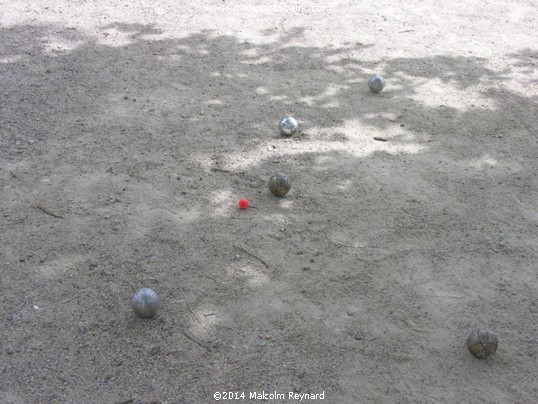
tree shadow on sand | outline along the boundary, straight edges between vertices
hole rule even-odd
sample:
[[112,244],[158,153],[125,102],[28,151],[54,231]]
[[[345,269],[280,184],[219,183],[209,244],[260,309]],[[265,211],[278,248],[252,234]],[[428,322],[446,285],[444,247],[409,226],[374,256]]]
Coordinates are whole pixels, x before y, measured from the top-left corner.
[[[373,62],[360,59],[361,51],[372,44],[320,48],[292,45],[302,30],[289,31],[270,44],[255,44],[208,32],[168,39],[153,25],[115,23],[103,27],[98,37],[88,37],[74,30],[51,26],[22,26],[0,29],[2,48],[2,169],[5,261],[1,267],[8,312],[25,311],[24,298],[62,309],[36,320],[30,329],[11,324],[2,331],[2,340],[28,350],[29,369],[14,355],[9,358],[6,384],[27,402],[63,398],[117,400],[127,393],[149,399],[201,402],[218,389],[287,391],[300,384],[305,392],[327,390],[348,399],[359,394],[339,385],[345,364],[364,360],[364,371],[378,375],[377,361],[399,371],[402,357],[433,346],[444,323],[466,328],[467,322],[451,314],[460,309],[450,304],[445,315],[423,308],[448,298],[426,291],[426,287],[457,293],[467,314],[478,307],[488,314],[487,304],[516,306],[488,293],[481,304],[462,278],[484,277],[485,289],[495,290],[495,277],[508,277],[502,264],[483,271],[498,243],[487,235],[497,231],[508,236],[511,256],[496,258],[505,265],[532,250],[530,223],[524,205],[535,198],[536,172],[527,170],[529,161],[536,158],[536,95],[524,96],[504,85],[511,73],[486,67],[488,60],[475,57],[396,58]],[[126,299],[142,283],[160,290],[163,307],[159,318],[143,323],[132,318]],[[291,171],[294,185],[289,197],[277,201],[265,188],[266,177],[278,170]],[[289,139],[279,137],[275,124],[284,113],[299,118],[303,134]],[[63,213],[67,220],[54,222],[31,208],[39,198]],[[388,81],[387,89],[378,95],[369,92],[365,82],[378,68]],[[515,66],[527,66],[536,59],[528,49],[512,55]],[[256,208],[240,213],[234,203],[248,194]],[[485,256],[465,264],[457,259],[479,249]],[[42,377],[37,391],[24,382],[37,375]],[[417,264],[424,270],[416,277],[405,269]],[[524,296],[532,287],[514,279]],[[417,376],[434,383],[426,367]],[[49,341],[38,341],[39,330],[44,330]],[[510,234],[522,232],[518,247]],[[438,364],[451,352],[441,351]],[[477,388],[469,382],[461,390]],[[41,347],[34,354],[28,346]],[[36,247],[32,259],[25,256]]]

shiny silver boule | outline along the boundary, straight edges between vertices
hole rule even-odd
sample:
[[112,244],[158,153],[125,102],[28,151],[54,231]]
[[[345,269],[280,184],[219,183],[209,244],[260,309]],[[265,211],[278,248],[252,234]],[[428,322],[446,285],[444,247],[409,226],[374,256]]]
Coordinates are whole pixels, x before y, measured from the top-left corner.
[[136,315],[142,318],[148,318],[153,317],[156,313],[159,307],[160,299],[156,292],[149,288],[141,288],[133,294],[131,304],[131,306]]
[[375,75],[370,78],[368,82],[368,86],[371,91],[375,93],[379,93],[380,92],[384,89],[385,85],[385,81],[382,77],[378,75]]
[[467,347],[472,354],[476,357],[480,359],[484,359],[492,355],[496,352],[498,345],[498,339],[495,333],[483,328],[478,328],[471,331],[466,341]]
[[280,133],[285,136],[291,136],[296,133],[298,132],[299,127],[298,123],[293,117],[289,116],[285,116],[280,120],[279,125]]

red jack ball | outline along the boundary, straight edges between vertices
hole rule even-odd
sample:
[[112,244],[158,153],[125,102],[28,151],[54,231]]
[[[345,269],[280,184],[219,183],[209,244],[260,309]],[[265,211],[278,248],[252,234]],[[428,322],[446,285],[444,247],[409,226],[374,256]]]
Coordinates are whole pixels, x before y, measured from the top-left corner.
[[249,203],[247,199],[243,198],[244,199],[240,199],[238,204],[240,209],[247,209],[249,207]]

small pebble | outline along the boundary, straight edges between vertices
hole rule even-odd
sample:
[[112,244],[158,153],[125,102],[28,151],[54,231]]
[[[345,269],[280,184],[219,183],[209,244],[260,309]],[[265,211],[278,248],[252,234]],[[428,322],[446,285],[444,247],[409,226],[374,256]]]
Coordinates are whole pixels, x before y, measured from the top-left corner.
[[161,351],[161,350],[160,346],[155,346],[151,348],[149,352],[149,355],[153,356],[158,355]]
[[265,347],[267,344],[267,340],[263,338],[258,338],[256,342],[256,345],[260,347]]

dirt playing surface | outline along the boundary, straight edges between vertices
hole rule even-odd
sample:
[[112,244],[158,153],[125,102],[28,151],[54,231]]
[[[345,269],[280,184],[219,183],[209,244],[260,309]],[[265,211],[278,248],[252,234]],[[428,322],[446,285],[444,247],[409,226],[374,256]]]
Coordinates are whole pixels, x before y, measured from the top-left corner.
[[[538,403],[538,284],[537,280],[538,188],[538,7],[534,1],[307,1],[294,12],[209,10],[208,6],[260,5],[260,1],[16,1],[1,0],[0,33],[0,142],[0,403],[215,403],[214,392],[231,391],[246,398],[221,402],[301,402],[288,394],[322,394],[326,403]],[[492,357],[480,361],[466,349],[467,334],[478,326],[496,332],[500,347]],[[129,308],[132,294],[143,286],[156,290],[162,302],[156,318],[138,319]],[[289,172],[293,188],[283,199],[273,196],[266,187],[270,175]],[[301,132],[289,138],[279,136],[277,122],[286,113],[298,119]],[[367,81],[375,72],[386,78],[386,88],[377,95],[368,90]],[[247,197],[252,207],[240,211],[237,202]],[[251,392],[280,395],[249,398]]]

